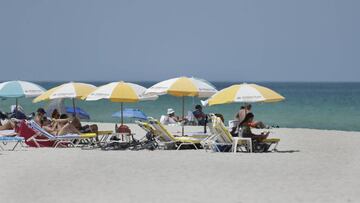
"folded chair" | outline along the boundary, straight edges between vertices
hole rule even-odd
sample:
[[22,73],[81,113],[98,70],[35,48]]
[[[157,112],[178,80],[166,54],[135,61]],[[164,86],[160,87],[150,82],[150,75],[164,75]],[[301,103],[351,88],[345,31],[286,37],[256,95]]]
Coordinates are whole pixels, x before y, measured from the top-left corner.
[[151,118],[150,117],[149,122],[149,123],[155,131],[154,132],[155,137],[159,140],[159,144],[163,144],[164,145],[164,149],[169,149],[174,148],[177,150],[181,149],[181,147],[186,146],[193,146],[195,150],[196,149],[200,149],[198,148],[201,147],[201,143],[200,143],[202,139],[188,136],[183,136],[179,137],[175,136],[168,131],[158,120]]
[[210,149],[217,138],[217,134],[213,126],[213,123],[208,121],[207,126],[210,132],[210,135],[204,139],[200,142],[202,146],[206,151]]
[[[35,133],[34,135],[27,139],[27,141],[32,141],[36,146],[37,147],[41,147],[40,143],[43,142],[47,142],[46,146],[52,143],[52,147],[56,148],[60,146],[71,146],[75,147],[80,141],[85,141],[90,144],[93,142],[91,140],[97,136],[96,133],[73,134],[61,135],[53,135],[50,133],[46,131],[38,125],[35,121],[31,120],[26,123]],[[41,135],[41,137],[40,138],[37,136]]]

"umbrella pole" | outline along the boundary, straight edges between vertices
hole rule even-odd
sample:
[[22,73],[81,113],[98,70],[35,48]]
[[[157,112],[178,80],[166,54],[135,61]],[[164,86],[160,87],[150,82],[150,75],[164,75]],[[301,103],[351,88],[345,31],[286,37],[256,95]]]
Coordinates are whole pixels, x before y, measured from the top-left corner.
[[75,100],[76,99],[72,98],[73,109],[75,116],[73,117],[76,117],[76,111]]
[[121,125],[123,125],[123,102],[121,102]]
[[[185,107],[185,96],[182,96],[182,118],[184,121]],[[182,136],[184,136],[184,124],[186,123],[183,123],[182,126]]]
[[18,110],[18,98],[16,98],[16,108],[15,109],[17,113]]

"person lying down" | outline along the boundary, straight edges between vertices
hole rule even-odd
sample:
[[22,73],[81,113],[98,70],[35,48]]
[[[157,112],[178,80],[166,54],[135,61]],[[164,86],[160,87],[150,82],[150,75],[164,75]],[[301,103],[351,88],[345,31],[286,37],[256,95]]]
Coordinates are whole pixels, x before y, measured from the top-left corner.
[[72,118],[71,120],[66,114],[62,114],[59,119],[53,119],[50,125],[41,126],[46,130],[46,131],[52,134],[57,135],[76,134],[80,134],[81,132],[76,128],[72,122]]

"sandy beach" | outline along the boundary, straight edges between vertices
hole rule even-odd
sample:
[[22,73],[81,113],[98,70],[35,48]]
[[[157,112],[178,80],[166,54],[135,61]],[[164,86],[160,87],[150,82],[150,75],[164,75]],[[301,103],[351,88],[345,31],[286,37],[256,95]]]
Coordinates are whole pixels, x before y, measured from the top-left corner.
[[[0,152],[1,165],[0,170],[0,192],[1,202],[356,202],[360,201],[360,180],[360,159],[358,155],[360,151],[360,132],[352,132],[300,129],[272,129],[272,136],[281,138],[281,142],[278,148],[281,152],[267,153],[215,153],[202,150],[162,151],[119,151],[83,150],[78,148],[60,149],[46,149],[20,148],[15,151],[4,151]],[[138,137],[143,136],[144,132],[135,125],[130,125]],[[100,129],[112,129],[114,125],[101,123]],[[186,131],[200,131],[200,127],[187,127]],[[169,126],[170,131],[177,132],[179,128]]]

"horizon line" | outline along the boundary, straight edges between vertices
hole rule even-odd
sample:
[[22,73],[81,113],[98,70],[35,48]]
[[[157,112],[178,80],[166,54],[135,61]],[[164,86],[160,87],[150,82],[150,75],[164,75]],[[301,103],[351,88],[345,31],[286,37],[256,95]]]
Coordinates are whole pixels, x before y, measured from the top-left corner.
[[[344,80],[334,81],[329,80],[317,81],[312,80],[310,81],[304,81],[298,80],[294,81],[278,80],[273,81],[269,80],[242,80],[244,81],[238,80],[206,80],[210,82],[223,83],[258,83],[256,82],[263,83],[360,83],[360,81],[342,81]],[[0,80],[0,82],[3,82],[15,80],[29,81],[36,82],[114,82],[118,81],[131,82],[145,82],[152,83],[152,82],[156,83],[165,80],[26,80],[20,79],[16,78],[18,79],[6,80]],[[200,78],[203,79],[205,78]]]
[[[360,83],[360,81],[299,81],[277,81],[263,80],[265,81],[257,80],[240,81],[230,80],[227,81],[223,80],[206,80],[210,82],[223,83],[253,83],[257,82],[262,83]],[[42,82],[72,82],[70,81],[77,82],[110,82],[121,81],[138,83],[139,82],[147,82],[152,83],[152,82],[156,83],[165,80],[24,80],[22,81]],[[12,80],[0,80],[0,82],[3,82],[10,81]],[[15,80],[23,80],[21,79],[12,79]]]

